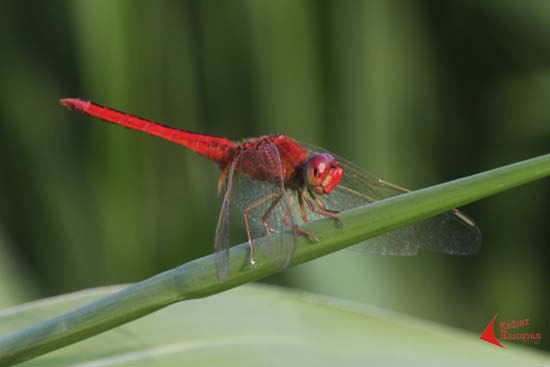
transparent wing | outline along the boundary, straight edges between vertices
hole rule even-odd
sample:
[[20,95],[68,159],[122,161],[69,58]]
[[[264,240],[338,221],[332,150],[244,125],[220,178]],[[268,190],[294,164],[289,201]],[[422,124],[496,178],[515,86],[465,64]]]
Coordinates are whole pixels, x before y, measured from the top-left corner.
[[222,201],[214,240],[215,262],[218,281],[222,282],[226,279],[229,268],[229,244],[230,222],[230,206],[233,184],[233,178],[236,167],[240,157],[235,157],[228,167],[225,178],[225,184],[221,194]]
[[[240,158],[238,167],[239,178],[234,189],[235,201],[244,216],[250,238],[255,239],[270,235],[276,235],[276,242],[271,246],[265,246],[255,242],[255,249],[260,252],[263,257],[280,268],[284,268],[288,266],[294,252],[296,239],[295,230],[293,226],[295,215],[291,206],[295,206],[293,193],[285,190],[279,153],[277,147],[271,142],[265,140],[257,145],[242,152]],[[291,231],[291,235],[283,233]]]
[[[463,213],[458,210],[454,209],[447,212],[395,230],[353,246],[354,250],[364,251],[372,254],[402,256],[416,255],[419,249],[423,249],[448,254],[466,255],[476,253],[479,249],[481,241],[481,232],[475,223]],[[375,201],[405,193],[407,190],[383,180],[350,162],[329,152],[339,161],[343,169],[344,174],[340,182],[333,192],[320,198],[328,209],[340,211],[368,204]],[[328,151],[305,143],[300,143],[309,153],[324,152]]]

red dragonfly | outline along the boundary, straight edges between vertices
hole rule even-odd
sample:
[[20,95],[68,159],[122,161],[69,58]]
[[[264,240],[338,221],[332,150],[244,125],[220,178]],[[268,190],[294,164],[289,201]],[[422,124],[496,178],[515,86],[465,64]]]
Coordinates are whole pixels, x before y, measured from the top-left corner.
[[[278,236],[276,243],[268,248],[260,248],[267,259],[282,268],[287,267],[293,255],[297,235],[302,234],[317,241],[316,236],[301,227],[302,223],[325,217],[331,218],[341,225],[338,212],[409,191],[381,179],[323,149],[298,142],[285,135],[274,135],[248,139],[238,143],[219,137],[195,133],[170,127],[88,101],[72,98],[60,99],[62,105],[90,116],[165,139],[188,148],[218,164],[221,170],[217,188],[222,201],[214,242],[217,275],[220,282],[226,278],[229,268],[229,214],[230,202],[234,200],[242,212],[249,244],[249,259],[251,267],[255,267],[254,252],[254,239],[266,235],[279,234],[289,229],[293,236]],[[478,251],[481,238],[480,232],[476,224],[459,210],[453,210],[361,243],[355,247],[374,254],[403,256],[416,254],[419,248],[450,254],[468,255]]]

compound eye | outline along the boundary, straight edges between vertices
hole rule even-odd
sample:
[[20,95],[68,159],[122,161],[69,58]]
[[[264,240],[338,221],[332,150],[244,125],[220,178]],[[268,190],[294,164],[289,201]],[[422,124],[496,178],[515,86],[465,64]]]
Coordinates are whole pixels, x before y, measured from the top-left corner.
[[331,165],[331,161],[335,159],[327,153],[314,154],[309,160],[308,165],[307,181],[310,186],[317,186],[321,184],[329,169]]
[[308,187],[318,194],[322,195],[329,194],[338,184],[343,175],[343,171],[338,162],[330,153],[319,153],[310,157],[307,164],[306,177],[306,183]]

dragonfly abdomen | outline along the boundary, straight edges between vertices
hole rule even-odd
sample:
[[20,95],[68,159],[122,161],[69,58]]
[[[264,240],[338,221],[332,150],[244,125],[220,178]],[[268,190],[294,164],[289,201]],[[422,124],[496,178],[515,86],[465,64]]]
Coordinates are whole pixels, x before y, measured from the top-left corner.
[[230,159],[235,146],[233,142],[225,138],[218,137],[194,133],[184,130],[177,129],[143,118],[130,114],[124,113],[114,109],[102,106],[90,101],[85,101],[75,98],[60,99],[60,103],[70,109],[104,121],[122,126],[127,128],[144,132],[170,141],[188,148],[209,159],[216,162],[222,166],[226,164]]

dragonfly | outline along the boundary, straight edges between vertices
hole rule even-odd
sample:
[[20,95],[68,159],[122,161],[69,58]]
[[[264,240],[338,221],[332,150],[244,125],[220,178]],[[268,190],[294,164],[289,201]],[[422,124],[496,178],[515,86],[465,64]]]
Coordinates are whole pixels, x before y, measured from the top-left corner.
[[[94,118],[159,137],[183,146],[216,163],[221,171],[218,182],[218,194],[222,201],[214,238],[214,248],[217,278],[221,283],[225,280],[229,272],[230,224],[230,207],[232,200],[241,211],[248,239],[250,268],[256,266],[254,242],[260,237],[276,235],[276,240],[267,247],[260,247],[265,258],[282,269],[288,266],[294,254],[297,236],[303,235],[315,241],[319,240],[316,235],[301,227],[307,222],[323,218],[330,218],[342,227],[339,212],[405,193],[409,190],[381,179],[356,165],[324,149],[297,141],[286,135],[280,134],[247,139],[237,142],[225,138],[173,128],[150,120],[77,98],[65,98],[60,100],[61,105]],[[479,228],[468,216],[455,208],[447,212],[354,245],[355,249],[372,254],[400,256],[416,255],[420,248],[446,254],[467,255],[476,253],[480,247],[481,235]],[[288,231],[291,235],[283,236]]]

